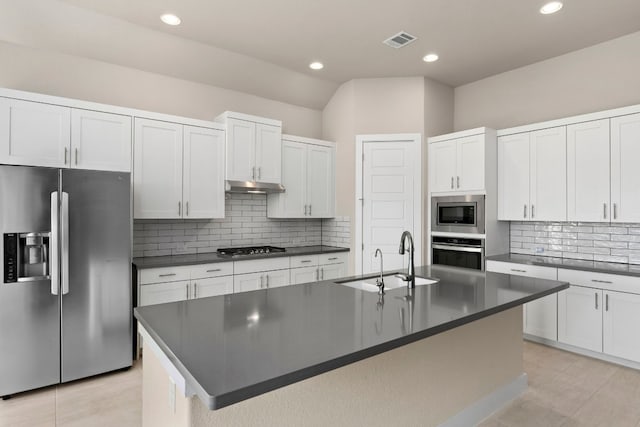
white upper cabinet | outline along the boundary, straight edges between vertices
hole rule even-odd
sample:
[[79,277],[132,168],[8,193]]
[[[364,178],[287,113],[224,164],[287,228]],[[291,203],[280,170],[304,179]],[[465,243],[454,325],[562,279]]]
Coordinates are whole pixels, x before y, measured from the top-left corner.
[[530,217],[528,212],[530,179],[530,137],[528,133],[498,137],[498,220],[526,220]]
[[204,128],[146,119],[135,118],[134,161],[134,218],[138,219],[179,218],[192,219],[224,217],[224,131],[216,129]]
[[609,119],[567,125],[567,191],[568,199],[567,204],[569,221],[609,221],[611,217],[610,212],[610,169]]
[[563,221],[567,220],[566,205],[566,172],[567,168],[566,155],[566,126],[531,132],[530,138],[530,198],[529,219],[537,221]]
[[127,116],[87,110],[73,109],[71,119],[71,139],[70,162],[72,168],[100,170],[130,172],[131,168],[132,135],[131,130],[131,117]]
[[503,220],[566,221],[566,127],[562,126],[543,130],[498,137],[498,144],[498,219]]
[[268,183],[281,183],[282,155],[282,135],[281,128],[276,126],[261,124],[256,124],[255,166],[256,168],[256,181]]
[[219,130],[189,126],[184,126],[183,175],[183,188],[184,218],[194,219],[201,218],[224,218],[225,212],[224,175],[224,165],[225,149],[224,132]]
[[226,145],[226,180],[247,181],[281,184],[282,126],[280,121],[226,111],[215,120],[225,124],[227,128]]
[[70,134],[71,108],[42,103],[5,98],[0,98],[0,163],[20,165],[52,167],[69,167],[70,161]]
[[335,216],[335,148],[333,143],[305,138],[288,136],[282,143],[282,183],[285,188],[285,193],[268,194],[268,216],[278,218],[327,218]]
[[612,211],[611,221],[616,222],[640,222],[640,168],[638,162],[640,158],[640,114],[634,114],[611,119],[611,194]]
[[181,218],[183,209],[182,203],[183,131],[183,125],[147,119],[135,118],[134,158],[134,219]]
[[429,143],[430,184],[432,193],[482,191],[485,187],[485,151],[484,134],[480,134],[444,141]]

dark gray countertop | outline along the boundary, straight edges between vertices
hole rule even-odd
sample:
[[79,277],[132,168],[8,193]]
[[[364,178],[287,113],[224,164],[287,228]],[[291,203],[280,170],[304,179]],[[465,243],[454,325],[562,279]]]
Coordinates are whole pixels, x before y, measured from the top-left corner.
[[486,260],[516,263],[527,265],[534,265],[596,272],[640,277],[640,265],[616,263],[599,262],[552,257],[518,254],[501,254],[503,255],[487,256]]
[[317,246],[287,247],[285,252],[279,253],[263,254],[240,256],[222,256],[215,253],[205,253],[201,254],[149,257],[145,257],[133,258],[133,262],[138,269],[143,269],[202,264],[235,261],[292,256],[342,252],[349,252],[349,248],[315,245]]
[[362,291],[327,281],[135,308],[135,316],[207,407],[218,409],[331,370],[517,306],[532,300],[568,288],[567,283],[493,273],[483,273],[443,267],[417,267],[416,272],[418,276],[440,279],[436,284],[416,287],[410,298],[406,288],[388,290],[382,301],[376,293]]

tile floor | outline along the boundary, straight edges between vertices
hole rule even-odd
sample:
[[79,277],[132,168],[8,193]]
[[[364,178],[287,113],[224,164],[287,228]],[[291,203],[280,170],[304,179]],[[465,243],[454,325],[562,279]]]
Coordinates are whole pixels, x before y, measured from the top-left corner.
[[[633,370],[525,341],[524,348],[524,367],[529,376],[529,388],[523,395],[482,423],[480,427],[522,427],[535,426],[552,427],[557,426],[570,427],[575,426],[640,427],[640,371]],[[97,426],[139,427],[141,423],[141,363],[136,363],[129,371],[116,373],[22,394],[8,401],[0,401],[0,427],[36,427]]]

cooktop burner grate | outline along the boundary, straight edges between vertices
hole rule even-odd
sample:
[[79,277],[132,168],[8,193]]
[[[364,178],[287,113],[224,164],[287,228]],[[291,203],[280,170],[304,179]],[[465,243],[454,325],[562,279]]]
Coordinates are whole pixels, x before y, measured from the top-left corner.
[[221,255],[234,256],[250,255],[267,254],[287,252],[285,248],[269,246],[251,246],[249,247],[221,248],[217,249],[217,253]]

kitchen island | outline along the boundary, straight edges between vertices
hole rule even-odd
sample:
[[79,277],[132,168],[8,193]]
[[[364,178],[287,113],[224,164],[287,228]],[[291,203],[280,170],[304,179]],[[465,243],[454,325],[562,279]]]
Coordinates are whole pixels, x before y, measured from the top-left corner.
[[358,424],[387,425],[459,425],[479,420],[526,389],[526,375],[522,370],[522,304],[567,288],[567,283],[506,275],[435,267],[417,267],[416,275],[439,280],[436,284],[390,290],[383,296],[327,281],[137,308],[135,314],[144,338],[143,387],[143,425],[349,425]]

